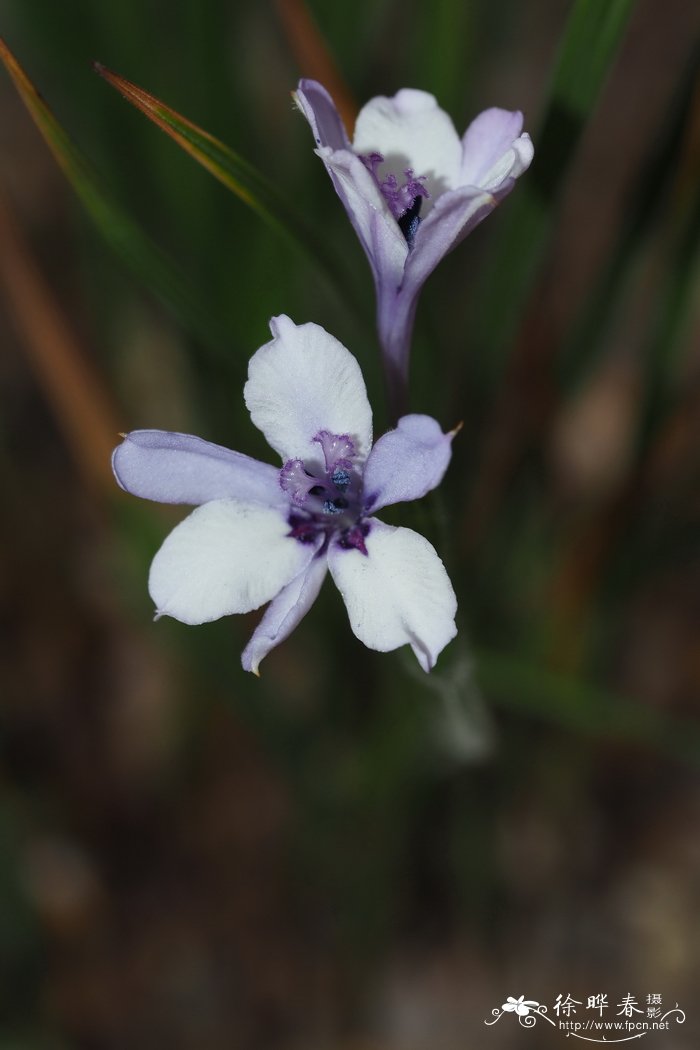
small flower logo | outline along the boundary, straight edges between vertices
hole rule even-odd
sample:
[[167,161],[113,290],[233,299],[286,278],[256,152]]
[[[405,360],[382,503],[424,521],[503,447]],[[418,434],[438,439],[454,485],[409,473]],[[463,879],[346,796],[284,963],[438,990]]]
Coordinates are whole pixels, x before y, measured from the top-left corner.
[[531,1009],[536,1009],[540,1005],[537,1001],[525,1000],[523,994],[517,999],[508,995],[506,1002],[502,1006],[503,1012],[513,1012],[520,1016],[527,1016]]

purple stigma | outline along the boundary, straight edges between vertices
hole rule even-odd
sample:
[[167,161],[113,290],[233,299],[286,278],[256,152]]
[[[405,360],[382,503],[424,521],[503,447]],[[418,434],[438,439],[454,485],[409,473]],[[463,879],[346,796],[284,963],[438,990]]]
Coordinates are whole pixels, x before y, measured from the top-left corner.
[[319,479],[309,474],[305,469],[303,461],[299,459],[286,461],[281,471],[279,479],[281,488],[288,494],[291,500],[299,506],[303,505],[314,488],[318,488],[321,484]]
[[[359,157],[373,176],[393,215],[399,224],[410,245],[420,222],[419,214],[422,198],[428,198],[431,196],[424,185],[427,175],[417,176],[411,167],[404,170],[404,182],[400,183],[396,175],[390,171],[382,180],[379,175],[378,169],[385,159],[381,153],[375,152]],[[402,224],[401,219],[407,220]]]
[[355,444],[348,435],[334,435],[328,431],[322,430],[312,439],[321,445],[324,456],[326,469],[330,475],[339,470],[350,471],[352,467],[352,459],[356,454]]
[[356,455],[356,445],[348,434],[338,435],[324,430],[318,432],[313,440],[322,446],[325,468],[317,460],[306,466],[301,458],[287,460],[279,474],[280,487],[288,496],[290,503],[288,536],[306,544],[314,543],[324,537],[327,544],[332,537],[338,537],[342,546],[366,552],[364,540],[369,528],[362,521],[362,472],[353,466],[353,459]]

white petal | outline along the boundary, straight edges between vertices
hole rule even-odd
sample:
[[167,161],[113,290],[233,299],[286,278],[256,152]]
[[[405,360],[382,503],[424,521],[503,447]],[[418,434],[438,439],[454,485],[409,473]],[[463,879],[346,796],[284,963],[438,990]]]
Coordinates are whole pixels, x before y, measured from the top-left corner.
[[367,555],[356,549],[345,549],[333,542],[329,550],[329,568],[345,602],[353,632],[369,648],[385,652],[409,643],[421,665],[427,672],[433,667],[440,652],[457,633],[454,621],[457,605],[455,595],[443,564],[431,544],[422,536],[409,529],[392,527],[370,517],[370,531],[365,540]]
[[250,611],[272,599],[313,557],[316,548],[288,537],[289,525],[279,510],[241,503],[234,500],[222,500],[207,503],[198,508],[171,532],[154,558],[149,575],[149,590],[159,615],[168,615],[190,625],[209,622],[225,615]]
[[319,555],[312,560],[271,602],[251,638],[242,655],[242,664],[244,669],[257,674],[259,665],[263,658],[290,635],[315,601],[327,572],[327,558],[323,555]]
[[245,401],[254,423],[264,434],[268,442],[284,459],[299,458],[307,462],[322,462],[320,446],[313,439],[321,431],[351,436],[361,460],[365,458],[371,445],[372,417],[363,378],[357,361],[343,345],[318,325],[309,323],[298,326],[282,314],[269,322],[273,339],[254,354],[249,364],[249,378],[244,390]]
[[391,172],[400,180],[406,168],[413,168],[416,177],[427,175],[426,185],[431,197],[423,203],[422,214],[427,213],[437,197],[443,192],[458,185],[462,156],[462,145],[450,117],[438,106],[435,98],[426,92],[404,88],[392,98],[380,97],[374,98],[363,107],[357,119],[353,144],[354,152],[365,155],[379,151],[386,160],[377,170],[380,178]]

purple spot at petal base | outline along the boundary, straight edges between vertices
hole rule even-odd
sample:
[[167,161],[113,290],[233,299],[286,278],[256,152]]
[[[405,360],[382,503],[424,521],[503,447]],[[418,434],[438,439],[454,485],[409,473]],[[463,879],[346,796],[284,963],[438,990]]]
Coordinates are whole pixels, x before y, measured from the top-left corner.
[[313,520],[292,514],[288,520],[290,527],[289,537],[294,538],[303,544],[311,544],[315,542],[319,534],[320,530]]
[[367,557],[368,555],[365,539],[368,535],[370,531],[370,524],[367,522],[360,522],[340,535],[338,542],[339,546],[346,550],[354,549],[358,550]]

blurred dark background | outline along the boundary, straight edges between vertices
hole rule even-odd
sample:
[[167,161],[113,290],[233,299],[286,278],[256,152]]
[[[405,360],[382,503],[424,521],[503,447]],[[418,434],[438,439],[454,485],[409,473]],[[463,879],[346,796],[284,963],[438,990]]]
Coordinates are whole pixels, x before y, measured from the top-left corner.
[[[697,9],[685,0],[598,3],[357,0],[352,4],[301,3],[0,0],[0,32],[65,129],[136,224],[174,261],[187,292],[156,295],[148,259],[129,269],[94,227],[4,72],[0,77],[0,467],[2,474],[0,864],[0,1048],[7,1050],[198,1048],[405,1050],[560,1046],[567,1035],[542,1022],[527,1032],[510,1013],[489,1029],[482,1022],[511,995],[554,1003],[606,993],[612,1018],[626,993],[686,1010],[686,1023],[648,1037],[665,1050],[696,1046],[700,935],[700,539],[700,93]],[[140,504],[111,483],[107,455],[119,432],[142,426],[187,431],[265,459],[269,451],[243,411],[242,377],[273,313],[322,323],[357,355],[367,379],[379,432],[384,421],[369,269],[289,96],[299,76],[331,70],[355,104],[409,85],[433,91],[460,131],[486,105],[524,109],[537,158],[510,198],[432,276],[421,298],[413,357],[413,408],[464,426],[439,502],[395,518],[428,533],[443,553],[460,598],[461,633],[428,679],[402,654],[372,654],[352,637],[339,596],[328,587],[296,633],[264,662],[260,681],[240,671],[239,655],[258,615],[195,628],[153,619],[146,583],[149,560],[183,510]],[[347,297],[89,69],[97,58],[221,138],[260,169],[321,231],[348,275]]]

